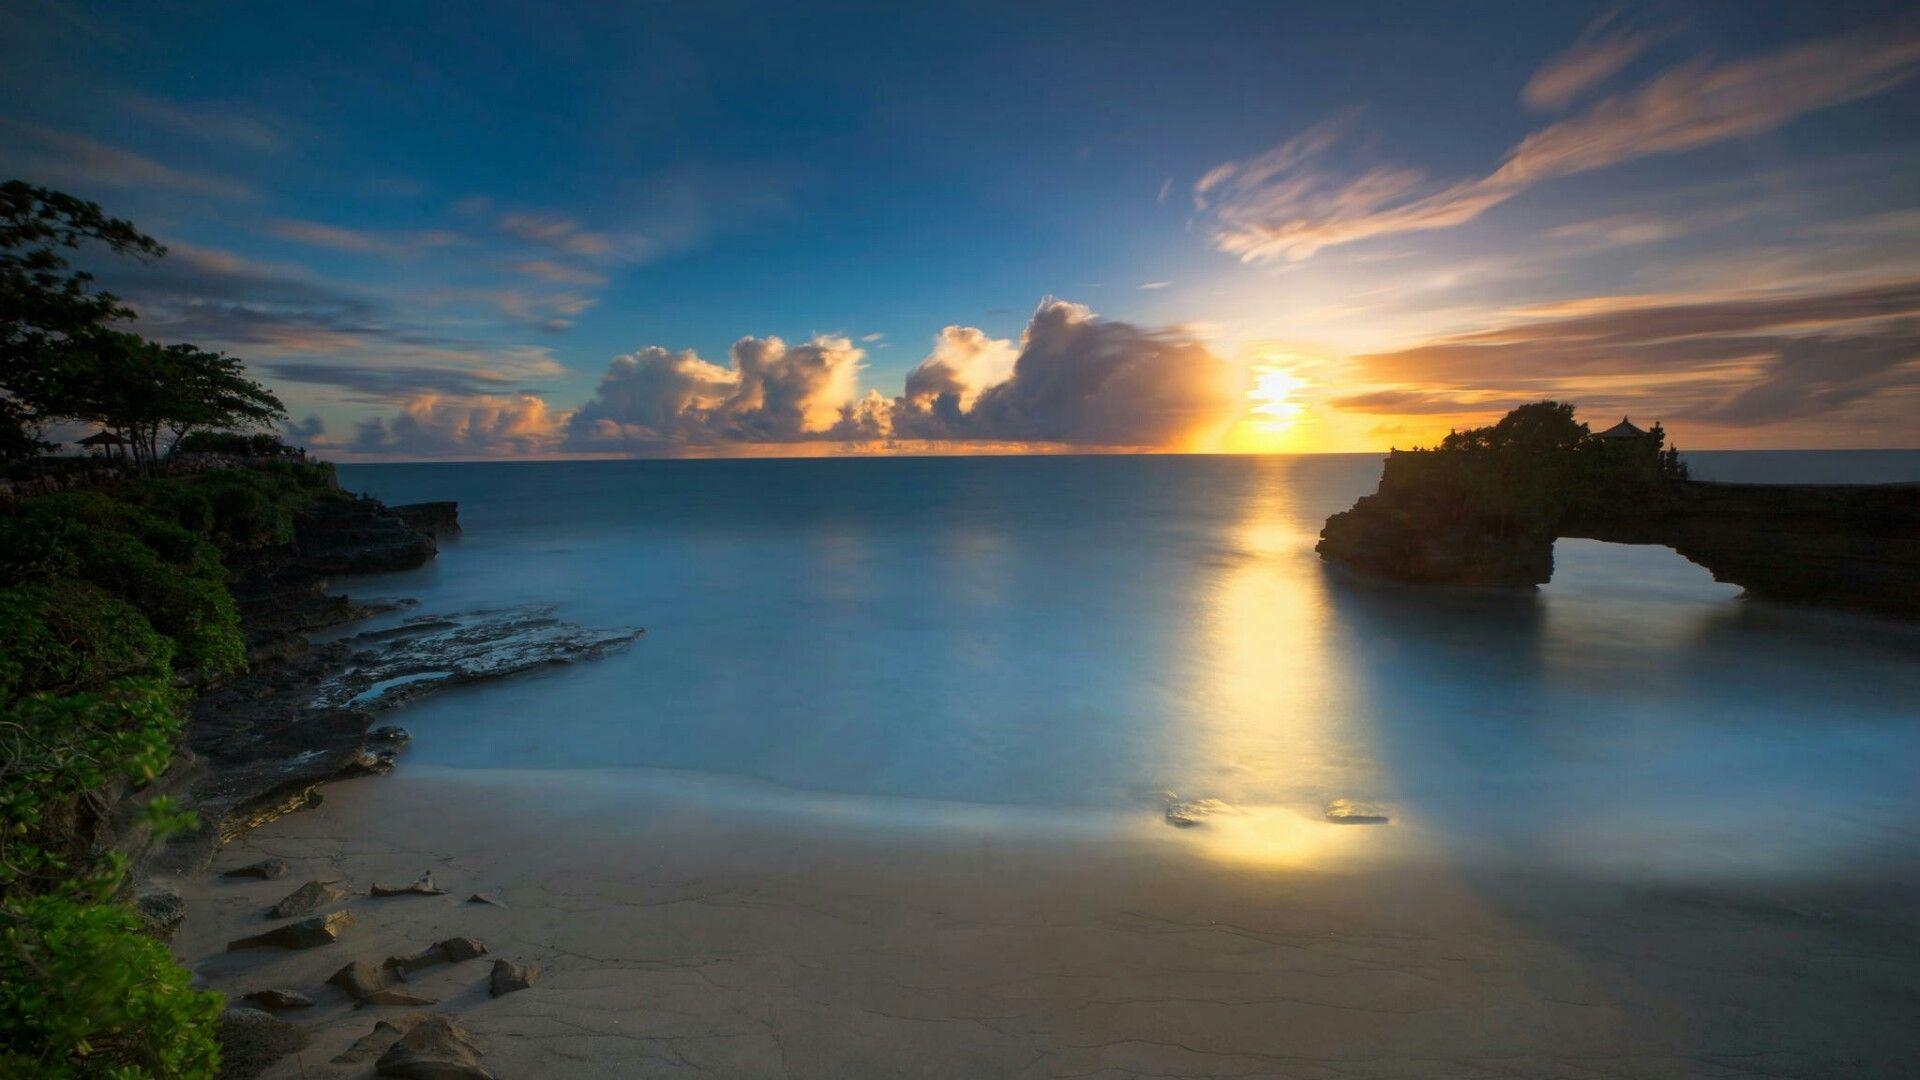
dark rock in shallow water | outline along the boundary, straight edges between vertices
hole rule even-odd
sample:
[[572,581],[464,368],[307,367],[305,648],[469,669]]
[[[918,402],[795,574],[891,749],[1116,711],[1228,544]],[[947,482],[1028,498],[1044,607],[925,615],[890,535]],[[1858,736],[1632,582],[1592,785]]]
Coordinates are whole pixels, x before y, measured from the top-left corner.
[[444,895],[446,890],[436,887],[433,881],[431,870],[407,885],[389,885],[376,883],[371,886],[370,894],[374,897],[389,897],[407,895]]
[[343,910],[323,916],[318,916],[282,926],[266,932],[230,942],[227,947],[229,951],[269,947],[304,949],[322,946],[336,941],[343,932],[354,924],[355,920],[351,911]]
[[390,957],[383,962],[383,967],[403,976],[439,963],[457,963],[484,955],[489,951],[486,945],[472,938],[459,937],[444,939],[417,953],[404,957]]
[[268,989],[246,993],[242,999],[266,1010],[282,1010],[306,1008],[314,1006],[315,1002],[310,998],[296,991],[281,989]]
[[1342,798],[1331,801],[1324,810],[1325,817],[1330,822],[1338,824],[1385,824],[1391,821],[1386,809],[1376,804]]
[[346,898],[347,892],[336,887],[334,882],[314,880],[308,882],[279,901],[268,913],[269,918],[292,918],[310,914],[325,906]]
[[492,1074],[482,1067],[479,1052],[470,1034],[448,1017],[436,1014],[427,1017],[414,1025],[377,1060],[376,1075],[406,1080],[492,1080]]
[[633,629],[605,631],[583,629],[554,618],[552,607],[530,606],[450,616],[424,617],[346,640],[353,664],[324,681],[313,698],[315,707],[384,710],[445,687],[509,676],[545,666],[593,660],[631,644],[645,632]]
[[395,505],[389,509],[413,530],[437,536],[459,533],[460,527],[457,510],[458,504],[452,501],[440,501]]
[[1554,543],[1559,537],[1666,546],[1753,597],[1869,610],[1920,618],[1920,484],[1858,485],[1727,484],[1665,478],[1630,481],[1613,474],[1582,472],[1583,457],[1459,451],[1394,451],[1389,455],[1377,491],[1327,520],[1316,548],[1323,558],[1372,577],[1399,582],[1456,586],[1533,587],[1552,576]]
[[386,968],[366,961],[355,960],[342,967],[329,977],[326,982],[339,988],[356,1002],[363,1001],[373,994],[391,986],[396,980],[395,974]]
[[311,1038],[303,1028],[257,1009],[230,1007],[220,1017],[217,1035],[221,1045],[221,1077],[248,1079],[259,1076],[279,1060],[306,1047]]
[[495,997],[529,988],[537,981],[541,971],[537,964],[519,965],[504,959],[495,960],[491,971],[489,989],[490,996]]
[[403,744],[409,742],[411,738],[410,732],[406,728],[393,725],[383,725],[372,729],[367,734],[368,741],[372,743],[382,743]]
[[298,566],[310,573],[323,576],[387,572],[415,568],[432,558],[438,550],[431,534],[413,529],[397,513],[374,499],[360,499],[318,502],[302,512],[296,526],[294,548]]
[[264,880],[271,880],[284,876],[288,869],[288,865],[283,859],[269,858],[244,866],[224,871],[222,877],[246,877]]
[[185,904],[180,894],[169,886],[160,885],[147,887],[136,896],[134,907],[145,933],[161,941],[166,941],[185,916]]

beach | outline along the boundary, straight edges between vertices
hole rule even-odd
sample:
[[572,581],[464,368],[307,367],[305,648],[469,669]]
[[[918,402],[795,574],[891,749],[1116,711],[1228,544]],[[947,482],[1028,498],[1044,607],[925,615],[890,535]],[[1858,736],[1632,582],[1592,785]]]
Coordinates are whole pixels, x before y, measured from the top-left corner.
[[[685,776],[468,775],[404,767],[393,775],[331,785],[322,806],[263,826],[223,851],[215,869],[278,856],[292,868],[277,882],[198,876],[182,882],[190,913],[175,942],[188,965],[230,996],[279,986],[309,991],[320,1004],[292,1015],[314,1031],[314,1043],[268,1076],[364,1076],[368,1067],[329,1061],[402,1007],[355,1007],[322,982],[347,961],[411,953],[449,935],[487,944],[489,957],[429,969],[406,982],[479,1036],[497,1076],[978,1077],[1278,1076],[1282,1077],[1899,1076],[1913,1068],[1913,867],[1885,867],[1882,878],[1777,886],[1731,883],[1660,888],[1422,862],[1396,828],[1298,821],[1299,844],[1240,850],[1236,837],[1170,827],[1157,814],[1023,831],[995,819],[932,831],[844,801],[741,790]],[[225,941],[264,928],[264,909],[307,878],[340,879],[359,922],[339,942],[315,950],[223,952]],[[540,965],[534,987],[494,999],[486,992],[489,959]],[[369,898],[372,882],[407,882],[429,869],[446,895]],[[478,891],[506,905],[467,902]]]

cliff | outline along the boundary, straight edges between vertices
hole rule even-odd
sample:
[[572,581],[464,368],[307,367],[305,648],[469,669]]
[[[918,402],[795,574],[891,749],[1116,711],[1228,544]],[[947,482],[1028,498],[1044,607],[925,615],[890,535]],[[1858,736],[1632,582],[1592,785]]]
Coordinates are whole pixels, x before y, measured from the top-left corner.
[[1388,458],[1378,491],[1328,519],[1316,549],[1325,559],[1362,573],[1394,581],[1442,585],[1537,586],[1552,577],[1554,540],[1565,537],[1668,546],[1722,580],[1760,598],[1862,609],[1920,618],[1920,485],[1767,485],[1708,483],[1668,477],[1627,476],[1586,468],[1579,457],[1499,452],[1395,451]]

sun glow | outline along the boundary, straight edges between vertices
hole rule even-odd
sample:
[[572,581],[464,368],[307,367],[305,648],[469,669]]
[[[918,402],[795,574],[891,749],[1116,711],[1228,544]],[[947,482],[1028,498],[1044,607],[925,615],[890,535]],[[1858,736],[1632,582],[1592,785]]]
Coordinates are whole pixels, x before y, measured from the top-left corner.
[[1249,403],[1248,411],[1254,427],[1263,432],[1278,434],[1287,430],[1303,410],[1303,406],[1294,396],[1309,384],[1290,368],[1266,360],[1255,367],[1253,384],[1246,393]]
[[1316,427],[1303,396],[1314,384],[1300,373],[1306,358],[1289,354],[1268,354],[1255,357],[1249,364],[1244,410],[1222,445],[1222,449],[1242,453],[1296,452],[1312,448],[1311,429]]

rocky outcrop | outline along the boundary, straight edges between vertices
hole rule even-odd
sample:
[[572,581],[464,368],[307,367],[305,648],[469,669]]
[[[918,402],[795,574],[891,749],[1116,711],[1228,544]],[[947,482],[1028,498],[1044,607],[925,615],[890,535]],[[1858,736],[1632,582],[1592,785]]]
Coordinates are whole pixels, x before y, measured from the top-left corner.
[[309,949],[333,943],[357,921],[350,910],[340,910],[324,916],[317,916],[281,926],[269,931],[228,942],[227,951],[238,951],[257,948]]
[[431,533],[411,527],[401,515],[373,498],[319,501],[302,513],[296,525],[294,553],[299,569],[322,576],[387,572],[415,568],[432,558],[438,550]]
[[259,1009],[230,1006],[220,1017],[218,1035],[221,1046],[220,1075],[224,1078],[253,1078],[265,1072],[276,1062],[307,1047],[312,1040],[306,1030]]
[[457,503],[452,501],[436,501],[391,506],[391,511],[413,530],[437,537],[458,533],[461,527],[458,518]]
[[1576,475],[1514,470],[1512,459],[1403,450],[1390,456],[1378,490],[1327,521],[1316,550],[1330,561],[1370,576],[1410,583],[1477,586],[1536,586],[1551,579],[1554,543],[1558,538],[1586,538],[1620,543],[1665,545],[1753,597],[1876,611],[1906,617],[1920,617],[1920,485],[1754,485],[1668,479],[1628,485],[1582,486]]

